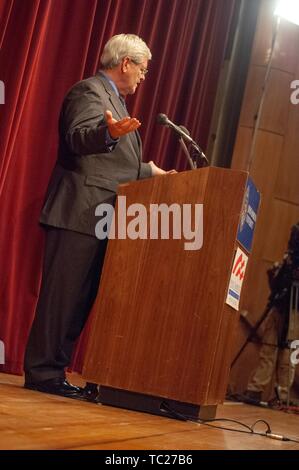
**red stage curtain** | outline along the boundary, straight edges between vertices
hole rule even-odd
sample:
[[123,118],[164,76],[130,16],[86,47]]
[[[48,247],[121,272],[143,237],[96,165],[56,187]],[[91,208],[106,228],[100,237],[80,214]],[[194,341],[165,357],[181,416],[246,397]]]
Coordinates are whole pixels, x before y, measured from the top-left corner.
[[43,231],[38,225],[38,217],[50,173],[56,158],[58,114],[63,97],[68,88],[77,81],[95,73],[103,45],[112,35],[124,32],[139,34],[150,45],[153,55],[146,80],[128,104],[131,114],[142,120],[141,132],[145,149],[144,160],[151,159],[166,169],[172,168],[183,169],[186,165],[177,142],[168,129],[161,128],[155,123],[157,114],[163,112],[179,124],[184,124],[202,147],[206,145],[218,78],[235,0],[0,0],[0,78],[5,84],[5,104],[0,106],[0,258],[1,274],[0,297],[0,340],[4,341],[6,350],[6,363],[2,370],[21,374],[24,349],[33,316],[39,289],[43,241]]

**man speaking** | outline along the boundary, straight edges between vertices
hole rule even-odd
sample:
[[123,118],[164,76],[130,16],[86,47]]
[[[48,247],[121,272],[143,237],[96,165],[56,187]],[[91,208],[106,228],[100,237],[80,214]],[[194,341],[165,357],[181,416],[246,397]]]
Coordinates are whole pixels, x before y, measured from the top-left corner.
[[167,173],[152,162],[141,163],[141,141],[137,130],[141,123],[135,118],[129,117],[125,104],[126,95],[134,93],[146,76],[151,53],[148,47],[142,39],[132,34],[120,34],[111,38],[105,46],[101,59],[101,70],[93,77],[81,81],[73,86],[66,96],[62,108],[59,121],[59,138],[58,159],[51,178],[40,220],[45,229],[46,237],[42,282],[34,320],[27,345],[25,357],[25,388],[75,398],[82,398],[82,390],[66,381],[65,369],[70,363],[74,345],[86,322],[97,292],[107,241],[95,238],[95,208],[101,203],[114,203],[118,184]]

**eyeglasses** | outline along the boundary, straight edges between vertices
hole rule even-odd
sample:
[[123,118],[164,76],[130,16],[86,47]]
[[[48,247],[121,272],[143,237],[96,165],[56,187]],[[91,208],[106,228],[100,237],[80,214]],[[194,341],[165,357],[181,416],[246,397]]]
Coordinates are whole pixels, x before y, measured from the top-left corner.
[[[144,76],[148,73],[148,69],[141,67],[139,67],[139,69],[140,73]],[[142,65],[141,64],[137,62],[130,58],[128,59],[133,63],[138,66]]]

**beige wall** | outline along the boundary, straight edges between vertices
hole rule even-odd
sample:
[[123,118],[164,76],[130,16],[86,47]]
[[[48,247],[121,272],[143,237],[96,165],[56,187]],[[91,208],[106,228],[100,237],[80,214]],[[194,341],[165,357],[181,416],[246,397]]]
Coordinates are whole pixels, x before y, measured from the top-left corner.
[[[280,261],[286,248],[291,225],[299,221],[299,105],[293,105],[290,100],[292,91],[290,85],[293,80],[299,80],[299,27],[282,19],[278,29],[273,57],[267,82],[258,127],[256,131],[256,142],[253,146],[254,139],[256,116],[263,93],[263,86],[269,62],[271,47],[276,21],[273,15],[275,0],[262,0],[254,43],[232,162],[232,168],[248,169],[261,195],[262,200],[257,222],[253,248],[243,288],[241,310],[248,311],[248,319],[253,324],[259,319],[265,308],[269,294],[266,271],[274,261]],[[231,371],[231,386],[233,391],[239,391],[246,388],[249,375],[257,361],[257,347],[250,343]],[[241,318],[236,340],[236,353],[250,332]],[[250,164],[250,152],[253,158]]]

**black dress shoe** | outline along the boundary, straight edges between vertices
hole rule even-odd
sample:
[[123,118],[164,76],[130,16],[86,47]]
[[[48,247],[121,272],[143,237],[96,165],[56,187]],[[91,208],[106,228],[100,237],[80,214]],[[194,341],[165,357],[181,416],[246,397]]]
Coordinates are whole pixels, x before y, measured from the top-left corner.
[[83,391],[80,387],[75,386],[71,384],[64,378],[54,378],[39,382],[25,382],[24,387],[31,390],[39,391],[45,393],[53,394],[65,397],[79,399],[84,400]]

